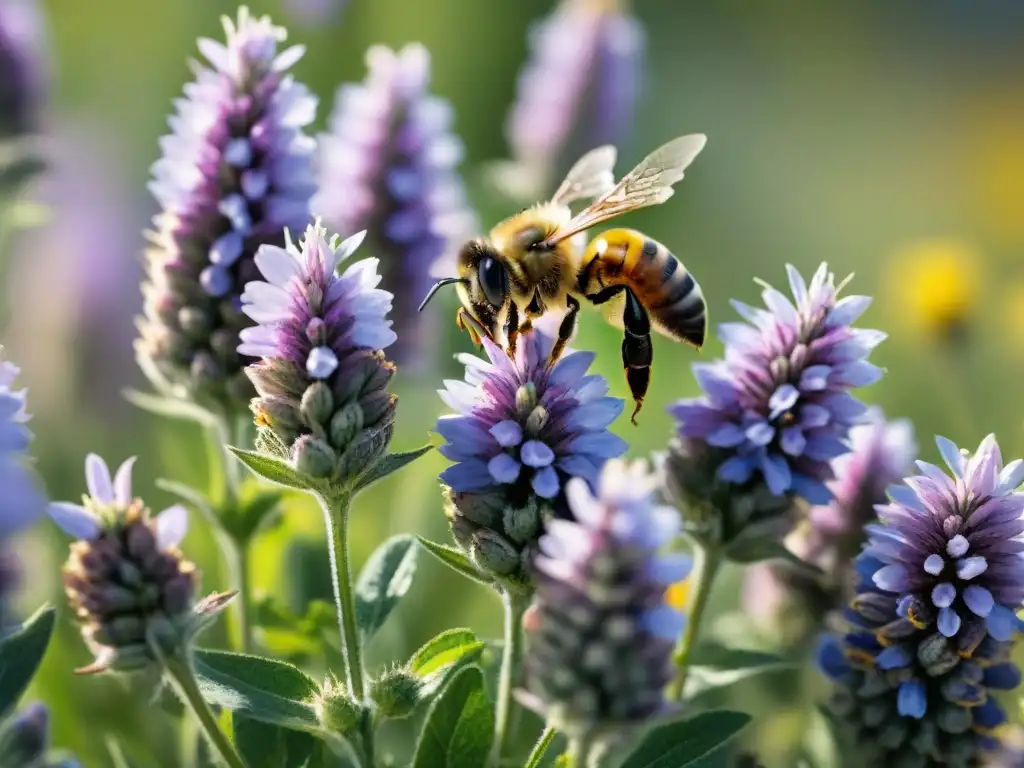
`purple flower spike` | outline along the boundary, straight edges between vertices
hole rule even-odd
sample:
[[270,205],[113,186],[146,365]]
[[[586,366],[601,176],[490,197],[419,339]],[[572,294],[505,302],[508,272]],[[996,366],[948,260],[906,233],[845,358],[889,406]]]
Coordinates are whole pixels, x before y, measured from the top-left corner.
[[602,144],[620,144],[630,132],[641,87],[646,34],[638,20],[624,10],[619,0],[563,0],[552,15],[532,25],[529,35],[530,58],[519,73],[517,97],[506,119],[506,134],[513,162],[502,168],[504,186],[535,199],[584,152]]
[[0,0],[0,138],[12,137],[39,130],[40,95],[46,90],[47,75],[43,51],[43,30],[42,13],[36,0]]
[[[107,671],[131,671],[158,666],[161,656],[185,652],[185,647],[208,622],[210,615],[225,607],[234,593],[217,594],[197,604],[194,600],[200,577],[194,564],[184,559],[178,547],[187,532],[188,514],[184,506],[174,505],[155,515],[132,493],[132,473],[135,457],[128,458],[113,474],[103,458],[91,453],[85,462],[87,492],[82,503],[54,502],[49,507],[49,515],[60,528],[76,539],[62,573],[65,590],[73,612],[82,624],[83,638],[96,657],[92,664],[77,671],[83,674]],[[153,643],[161,643],[160,654],[154,652]]]
[[267,244],[257,253],[255,263],[265,279],[248,283],[241,297],[244,312],[259,325],[242,330],[239,353],[261,359],[246,369],[259,395],[251,403],[260,432],[259,448],[289,461],[297,470],[311,477],[345,483],[356,479],[385,453],[392,433],[396,398],[385,390],[394,370],[381,351],[397,340],[387,316],[392,304],[392,294],[378,288],[377,259],[363,259],[341,268],[362,242],[364,233],[359,233],[338,244],[337,237],[328,238],[326,230],[318,224],[308,227],[299,246],[288,241],[286,249]]
[[537,589],[526,625],[530,640],[524,666],[525,690],[518,693],[521,702],[541,714],[571,738],[580,738],[604,728],[628,728],[666,712],[663,688],[673,676],[672,650],[685,625],[685,616],[666,602],[666,588],[687,578],[691,563],[686,555],[660,553],[680,532],[680,516],[674,508],[654,505],[652,496],[657,483],[640,462],[608,461],[601,474],[596,497],[582,477],[568,481],[567,494],[573,520],[552,520],[540,542],[540,555],[535,559]]
[[265,17],[253,18],[243,6],[236,22],[223,18],[227,45],[201,38],[199,48],[211,67],[195,66],[196,80],[188,85],[170,122],[173,133],[160,141],[165,156],[154,165],[150,189],[163,208],[155,220],[148,257],[149,280],[144,287],[145,309],[137,351],[141,365],[157,386],[173,395],[193,398],[217,408],[243,409],[254,392],[242,369],[250,360],[237,352],[239,332],[252,323],[241,311],[240,295],[245,284],[260,277],[253,259],[260,244],[283,244],[285,228],[300,232],[309,224],[314,141],[302,131],[315,118],[316,98],[287,72],[304,53],[301,46],[278,50],[287,33]]
[[[784,563],[759,563],[749,567],[745,580],[743,599],[745,609],[763,629],[770,631],[780,630],[788,645],[795,645],[820,631],[826,615],[848,602],[853,559],[860,550],[865,539],[864,526],[876,519],[874,505],[884,502],[887,485],[897,482],[911,472],[917,451],[911,424],[905,420],[887,422],[879,409],[871,408],[866,423],[853,427],[850,432],[851,451],[831,462],[836,478],[827,484],[834,497],[830,503],[812,507],[807,514],[807,522],[787,538],[786,547],[802,559],[819,567],[825,577],[816,577]],[[926,561],[925,568],[942,568],[941,559]]]
[[993,692],[1017,688],[1021,675],[1010,655],[1022,628],[1016,613],[1024,602],[1024,494],[1016,491],[1024,477],[1024,461],[1004,465],[995,438],[989,435],[972,455],[942,437],[936,440],[949,471],[919,460],[920,475],[906,478],[903,485],[890,487],[889,503],[876,506],[880,523],[867,526],[868,541],[856,562],[856,593],[845,615],[852,627],[845,636],[829,638],[821,656],[822,667],[840,684],[832,708],[856,727],[858,743],[874,745],[883,764],[906,762],[912,756],[918,765],[983,765],[990,751],[999,747],[998,730],[1007,719]]
[[808,284],[792,265],[787,268],[793,300],[766,284],[763,292],[764,310],[733,302],[745,323],[723,323],[718,332],[725,345],[724,359],[693,366],[694,375],[705,395],[677,402],[668,409],[678,421],[678,435],[669,452],[670,483],[690,507],[708,507],[725,518],[717,524],[720,542],[729,542],[756,524],[759,534],[784,535],[790,527],[788,513],[795,498],[820,506],[834,499],[828,483],[836,477],[832,462],[850,451],[849,434],[852,427],[865,421],[868,409],[854,398],[849,390],[878,381],[883,371],[866,360],[872,349],[886,337],[881,331],[857,329],[851,325],[871,304],[868,296],[839,297],[833,274],[822,263]]
[[320,190],[312,205],[331,227],[346,236],[366,229],[371,253],[379,257],[383,286],[395,296],[394,319],[399,340],[391,352],[400,366],[417,370],[427,362],[436,332],[430,317],[417,313],[418,306],[431,284],[432,269],[442,254],[455,251],[460,243],[475,233],[478,224],[467,206],[458,167],[464,153],[460,140],[452,133],[453,109],[448,102],[429,93],[430,57],[423,45],[411,44],[396,52],[382,46],[371,47],[366,54],[368,73],[364,83],[343,85],[338,91],[328,133],[319,136]]
[[0,634],[6,628],[9,610],[8,599],[19,581],[18,563],[12,554],[8,554],[5,539],[33,524],[44,513],[45,503],[35,474],[29,465],[27,451],[32,435],[25,424],[29,419],[25,406],[26,391],[11,389],[20,370],[15,365],[3,359],[3,347],[0,347],[0,489],[0,591]]
[[566,516],[565,483],[574,476],[594,483],[605,460],[621,455],[627,447],[624,441],[606,429],[623,410],[623,400],[606,396],[608,384],[601,376],[585,374],[594,356],[589,352],[571,352],[549,367],[548,360],[555,338],[543,329],[536,329],[520,337],[514,360],[488,338],[483,341],[489,362],[468,354],[459,356],[467,370],[464,381],[446,381],[440,397],[456,412],[439,418],[435,429],[446,441],[438,450],[455,463],[440,475],[449,503],[447,512],[455,537],[482,569],[500,577],[528,579],[528,558],[547,516]]

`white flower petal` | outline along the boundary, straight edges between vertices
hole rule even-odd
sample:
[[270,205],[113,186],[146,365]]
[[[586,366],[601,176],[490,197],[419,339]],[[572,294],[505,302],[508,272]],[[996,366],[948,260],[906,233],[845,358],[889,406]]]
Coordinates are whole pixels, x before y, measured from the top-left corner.
[[113,483],[115,501],[118,506],[122,508],[126,508],[132,503],[132,470],[137,458],[133,456],[124,461],[116,472]]
[[186,536],[188,524],[188,511],[183,505],[174,505],[161,512],[155,519],[156,537],[157,548],[161,550],[176,546]]
[[286,286],[292,278],[301,275],[300,265],[293,255],[286,250],[276,246],[268,245],[263,245],[258,250],[255,257],[256,264],[262,274],[268,282],[278,286]]
[[85,467],[87,488],[90,496],[102,504],[107,505],[113,504],[115,500],[112,482],[109,470],[104,460],[95,453],[90,453],[85,459]]
[[77,539],[93,539],[99,532],[100,528],[98,519],[93,513],[82,506],[66,502],[53,502],[48,506],[47,511],[52,520],[64,531]]

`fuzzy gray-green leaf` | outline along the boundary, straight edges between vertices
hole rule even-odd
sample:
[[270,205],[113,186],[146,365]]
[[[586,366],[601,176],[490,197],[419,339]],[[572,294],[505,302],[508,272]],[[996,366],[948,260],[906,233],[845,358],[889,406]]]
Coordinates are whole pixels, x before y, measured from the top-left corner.
[[401,469],[408,464],[432,450],[433,445],[426,445],[412,451],[391,453],[387,454],[359,479],[355,486],[355,491],[359,491]]
[[250,655],[198,649],[195,654],[195,669],[204,698],[211,703],[254,720],[299,730],[319,731],[319,721],[310,702],[319,689],[315,681],[293,666],[276,660]]
[[49,605],[45,605],[22,624],[0,637],[0,721],[10,714],[32,679],[46,651],[54,627],[55,609]]
[[375,550],[360,573],[355,587],[356,619],[364,638],[370,638],[382,627],[390,613],[412,585],[419,548],[415,539],[408,535],[398,535],[387,540]]
[[493,582],[478,570],[468,558],[459,550],[453,547],[437,543],[423,537],[419,536],[419,541],[430,553],[447,566],[467,577],[480,583],[489,585]]
[[483,676],[478,667],[472,666],[463,669],[450,681],[430,708],[418,741],[412,768],[479,768],[487,763],[493,738],[494,712],[485,690]]
[[298,472],[283,460],[255,452],[228,446],[231,452],[254,473],[269,481],[286,487],[303,490],[308,490],[312,485],[311,479]]
[[720,710],[700,714],[688,719],[669,723],[652,729],[625,761],[620,768],[711,768],[722,764],[723,751],[729,741],[750,722],[751,717],[743,712]]

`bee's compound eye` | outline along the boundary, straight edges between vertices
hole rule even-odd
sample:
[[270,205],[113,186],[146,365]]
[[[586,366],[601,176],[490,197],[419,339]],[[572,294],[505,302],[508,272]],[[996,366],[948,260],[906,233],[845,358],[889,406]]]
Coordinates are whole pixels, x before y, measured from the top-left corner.
[[503,306],[508,294],[508,274],[503,264],[494,258],[487,256],[480,260],[479,269],[479,279],[484,295],[488,302],[496,307]]

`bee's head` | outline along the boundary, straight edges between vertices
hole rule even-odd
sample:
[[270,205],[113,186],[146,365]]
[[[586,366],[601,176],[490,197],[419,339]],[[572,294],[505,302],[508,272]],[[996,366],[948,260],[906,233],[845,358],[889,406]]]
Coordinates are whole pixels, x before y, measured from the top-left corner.
[[434,285],[420,306],[421,311],[438,289],[446,285],[455,284],[462,305],[493,339],[500,326],[499,322],[507,306],[510,294],[509,275],[501,253],[485,240],[477,239],[468,242],[460,249],[457,259],[458,276],[443,279]]

